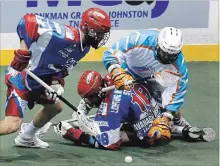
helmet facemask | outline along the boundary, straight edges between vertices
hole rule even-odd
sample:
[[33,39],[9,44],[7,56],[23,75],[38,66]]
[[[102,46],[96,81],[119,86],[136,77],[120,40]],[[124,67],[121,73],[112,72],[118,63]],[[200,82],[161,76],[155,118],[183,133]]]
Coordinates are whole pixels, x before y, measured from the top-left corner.
[[180,53],[176,54],[171,54],[164,51],[163,51],[158,45],[156,51],[157,49],[157,56],[159,61],[163,64],[171,64],[176,61],[176,60],[178,57]]
[[91,106],[97,108],[99,107],[103,99],[103,97],[97,92],[98,93],[94,93],[90,95],[84,96],[83,98],[86,102],[87,103]]
[[85,43],[87,46],[91,46],[96,49],[97,49],[103,46],[108,40],[110,36],[110,31],[97,32],[93,29],[88,29],[87,25],[86,28],[85,39]]
[[92,107],[94,108],[98,108],[105,97],[106,93],[107,92],[103,92],[100,90],[104,87],[107,87],[107,82],[103,79],[102,78],[101,86],[95,91],[91,93],[87,93],[86,95],[82,96],[81,96],[86,102],[88,104]]

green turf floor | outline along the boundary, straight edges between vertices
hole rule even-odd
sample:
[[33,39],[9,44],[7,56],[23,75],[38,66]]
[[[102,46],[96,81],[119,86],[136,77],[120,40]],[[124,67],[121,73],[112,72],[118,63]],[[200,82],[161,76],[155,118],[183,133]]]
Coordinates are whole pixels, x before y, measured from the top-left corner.
[[[209,126],[216,130],[217,134],[217,140],[209,143],[200,142],[194,143],[185,142],[181,140],[173,140],[170,144],[165,146],[148,148],[132,147],[122,147],[120,151],[109,151],[93,149],[88,147],[79,147],[62,139],[51,130],[45,137],[44,140],[50,144],[50,148],[46,149],[31,149],[14,147],[13,141],[17,133],[11,135],[0,137],[0,166],[81,166],[85,165],[92,166],[99,166],[115,165],[120,166],[124,165],[137,166],[141,165],[152,166],[156,166],[171,165],[175,166],[179,165],[186,166],[193,166],[198,165],[209,166],[207,165],[217,166],[219,162],[218,158],[219,142],[219,92],[218,63],[188,63],[189,79],[189,88],[183,108],[184,117],[194,126]],[[71,101],[75,105],[77,105],[79,98],[76,92],[76,85],[81,73],[87,69],[95,69],[103,74],[106,73],[101,63],[90,63],[80,63],[66,80],[65,97]],[[1,67],[0,78],[0,96],[1,120],[4,115],[4,107],[6,86],[4,84],[4,67]],[[52,121],[57,121],[69,118],[72,112],[68,107],[65,107],[64,111]],[[32,111],[27,110],[25,115],[24,122],[29,122],[39,106],[38,106]],[[133,156],[133,164],[124,164],[124,157],[128,155]]]

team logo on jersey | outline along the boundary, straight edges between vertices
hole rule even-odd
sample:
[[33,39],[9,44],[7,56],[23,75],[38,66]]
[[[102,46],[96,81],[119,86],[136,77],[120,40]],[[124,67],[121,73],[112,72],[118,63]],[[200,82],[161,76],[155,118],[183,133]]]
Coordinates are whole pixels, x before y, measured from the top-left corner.
[[63,48],[63,49],[58,51],[57,53],[64,58],[68,58],[70,54],[74,51],[74,47],[76,47],[76,44],[68,47]]
[[48,64],[48,68],[51,68],[49,69],[56,71],[54,72],[59,72],[65,70],[63,69],[67,69],[68,72],[73,69],[73,68],[78,62],[79,61],[75,61],[73,58],[69,58],[71,59],[68,59],[64,65],[58,64]]
[[69,53],[72,53],[74,49],[75,48],[69,47],[63,49]]
[[69,54],[68,52],[67,54],[67,52],[63,50],[59,50],[58,53],[60,55],[64,58],[68,58]]

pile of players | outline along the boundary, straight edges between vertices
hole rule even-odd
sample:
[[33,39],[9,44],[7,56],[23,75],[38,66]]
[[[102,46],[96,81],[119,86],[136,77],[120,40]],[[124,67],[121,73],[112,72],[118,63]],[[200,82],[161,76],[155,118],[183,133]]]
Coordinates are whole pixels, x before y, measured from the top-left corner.
[[[154,29],[148,29],[135,32],[121,38],[110,48],[104,52],[103,57],[104,68],[110,73],[103,78],[98,72],[92,70],[83,72],[78,84],[78,92],[82,99],[79,104],[77,115],[74,111],[72,118],[77,118],[79,112],[85,116],[93,108],[98,108],[95,117],[91,122],[96,125],[96,131],[84,131],[78,123],[69,123],[65,121],[61,121],[55,128],[56,132],[62,135],[63,138],[68,139],[78,144],[87,144],[93,147],[115,150],[119,148],[123,143],[138,143],[146,145],[154,145],[168,143],[174,134],[180,135],[188,139],[196,140],[213,141],[215,137],[214,131],[210,128],[202,128],[192,127],[182,116],[180,112],[180,108],[183,104],[188,85],[188,73],[186,63],[182,52],[183,42],[183,37],[181,31],[173,27],[166,27],[160,30]],[[90,8],[84,12],[79,28],[74,28],[67,25],[62,25],[34,14],[26,14],[19,22],[17,28],[17,33],[20,39],[20,49],[14,51],[14,58],[5,73],[5,80],[7,87],[7,98],[5,110],[5,119],[0,122],[0,134],[5,135],[15,132],[21,128],[19,135],[14,139],[17,146],[45,148],[50,146],[38,136],[49,129],[48,122],[63,110],[63,104],[58,97],[63,95],[65,83],[64,78],[68,76],[73,67],[88,53],[91,47],[97,49],[103,46],[108,40],[110,36],[111,22],[109,17],[106,12],[98,8]],[[148,77],[166,70],[179,75],[180,79],[168,85],[163,79],[157,79],[153,78],[146,81],[128,85],[127,83],[140,78]],[[32,109],[36,104],[40,104],[44,107],[38,111],[33,119],[30,123],[21,125],[24,113],[27,108]],[[28,69],[44,82],[50,86],[55,92],[48,91],[38,82],[26,73]],[[115,88],[105,92],[101,89],[113,85]]]

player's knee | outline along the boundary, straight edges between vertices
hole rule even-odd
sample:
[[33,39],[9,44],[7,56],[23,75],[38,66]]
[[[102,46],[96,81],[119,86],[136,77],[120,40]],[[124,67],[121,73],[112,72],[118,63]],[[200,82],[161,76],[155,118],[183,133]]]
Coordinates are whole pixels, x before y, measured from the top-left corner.
[[16,132],[20,127],[22,122],[22,118],[13,116],[7,116],[4,120],[3,125],[4,123],[4,130],[5,134],[8,134]]
[[62,112],[63,108],[63,103],[60,101],[54,104],[44,105],[44,109],[45,108],[44,110],[49,110],[54,112],[53,113],[59,114],[58,113]]
[[55,111],[58,113],[62,112],[64,107],[62,102],[58,102],[54,105],[55,107]]

